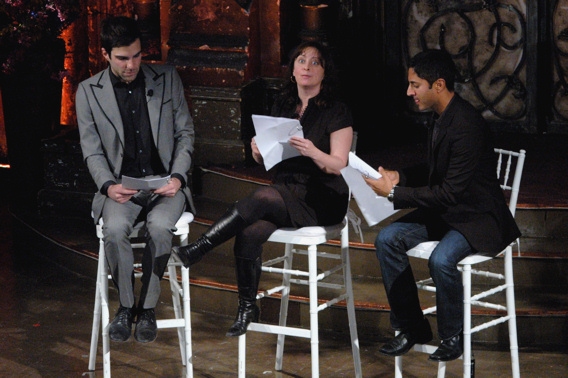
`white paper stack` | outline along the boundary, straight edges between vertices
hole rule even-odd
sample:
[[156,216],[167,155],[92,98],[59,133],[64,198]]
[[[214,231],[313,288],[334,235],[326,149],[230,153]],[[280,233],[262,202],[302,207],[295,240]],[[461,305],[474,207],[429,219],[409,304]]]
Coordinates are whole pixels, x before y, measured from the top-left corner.
[[378,223],[384,219],[394,214],[398,211],[394,209],[393,204],[384,197],[377,195],[364,180],[363,176],[371,177],[377,179],[381,177],[379,173],[351,151],[349,154],[349,165],[341,170],[342,175],[346,181],[365,219],[370,227]]
[[289,118],[265,116],[261,115],[252,115],[252,118],[256,133],[255,137],[255,141],[263,158],[264,164],[267,171],[277,164],[281,161],[296,156],[300,156],[300,153],[293,147],[289,145],[288,141],[291,136],[295,136],[304,137],[302,127],[298,120]]
[[122,183],[123,187],[130,189],[141,190],[154,190],[159,188],[167,184],[170,177],[169,175],[164,177],[160,176],[152,176],[141,178],[135,178],[122,175]]

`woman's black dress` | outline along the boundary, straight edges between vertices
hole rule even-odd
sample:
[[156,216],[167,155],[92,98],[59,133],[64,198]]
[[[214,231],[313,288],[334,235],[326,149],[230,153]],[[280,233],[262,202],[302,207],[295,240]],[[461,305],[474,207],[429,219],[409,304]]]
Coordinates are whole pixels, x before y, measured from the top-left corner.
[[[300,156],[284,160],[275,166],[274,186],[284,198],[290,218],[294,227],[314,226],[318,225],[322,226],[340,223],[346,214],[349,201],[349,190],[343,176],[325,173],[308,157]],[[330,133],[353,125],[351,112],[344,103],[337,101],[325,108],[318,106],[312,97],[300,120],[305,138],[311,140],[316,147],[325,153],[330,154]],[[275,117],[297,118],[295,106],[291,107],[283,101],[277,101],[272,108],[271,115]]]

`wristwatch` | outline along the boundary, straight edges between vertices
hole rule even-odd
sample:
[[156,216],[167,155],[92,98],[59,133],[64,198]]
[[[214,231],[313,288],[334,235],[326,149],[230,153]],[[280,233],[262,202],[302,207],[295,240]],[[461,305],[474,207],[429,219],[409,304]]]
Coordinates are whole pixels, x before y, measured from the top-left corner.
[[388,195],[387,196],[388,201],[393,202],[394,200],[394,191],[396,186],[393,186]]

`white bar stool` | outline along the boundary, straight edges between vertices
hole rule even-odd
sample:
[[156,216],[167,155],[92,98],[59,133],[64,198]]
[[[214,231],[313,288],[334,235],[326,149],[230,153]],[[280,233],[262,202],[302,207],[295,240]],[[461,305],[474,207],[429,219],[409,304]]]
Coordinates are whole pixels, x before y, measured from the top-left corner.
[[[164,277],[169,279],[174,310],[174,318],[168,319],[157,319],[157,329],[177,328],[182,363],[186,368],[186,377],[193,378],[190,307],[189,274],[189,269],[184,267],[182,263],[172,253]],[[91,342],[88,367],[91,372],[95,370],[99,332],[102,337],[103,351],[103,372],[105,378],[111,377],[110,342],[108,330],[109,324],[108,282],[111,277],[108,273],[104,247],[102,227],[103,223],[102,217],[96,227],[96,232],[99,242],[98,266]],[[189,225],[194,219],[193,214],[185,211],[175,225],[177,230],[173,233],[179,240],[180,245],[188,245]],[[143,223],[140,227],[136,228],[129,238],[133,239],[142,236],[143,228]],[[134,264],[136,278],[141,277],[141,272],[136,270],[140,268],[142,264]],[[145,243],[132,243],[132,248],[142,248]],[[181,274],[181,286],[178,280],[178,267]]]
[[[286,228],[276,230],[267,241],[285,244],[285,251],[283,256],[264,262],[262,268],[263,272],[283,274],[282,285],[259,293],[258,299],[281,292],[281,305],[278,325],[259,323],[250,323],[247,332],[258,332],[278,334],[275,366],[275,370],[282,371],[285,335],[311,339],[311,351],[312,377],[319,377],[319,341],[318,312],[325,309],[345,299],[347,310],[355,372],[355,377],[362,377],[358,338],[353,295],[349,251],[348,221],[346,217],[343,222],[334,226],[320,227],[306,227],[298,229]],[[309,286],[310,329],[292,327],[286,325],[291,283]],[[246,371],[246,333],[239,337],[238,355],[238,376],[244,378]],[[341,237],[341,254],[318,252],[318,246],[337,237]],[[338,296],[320,305],[318,303],[318,287],[341,289],[342,293]],[[294,270],[292,263],[294,254],[308,255],[308,271]],[[339,264],[324,272],[318,273],[318,258],[325,258],[339,260]],[[343,283],[322,282],[336,272],[341,272]],[[307,250],[295,249],[294,245],[307,246]],[[281,268],[272,266],[280,263]],[[290,278],[295,275],[301,278]]]
[[[472,356],[472,334],[507,321],[509,334],[509,346],[511,357],[512,377],[519,378],[520,374],[517,335],[512,256],[512,248],[514,244],[520,252],[518,239],[495,257],[503,256],[503,272],[495,272],[472,269],[472,266],[481,263],[494,259],[494,257],[477,254],[469,256],[458,263],[458,268],[462,273],[462,278],[464,297],[464,326],[463,333],[464,349],[462,357],[463,361],[463,378],[470,378],[474,376],[474,366]],[[499,155],[497,163],[497,176],[500,180],[502,190],[510,191],[509,208],[514,218],[526,152],[522,149],[518,152],[495,149],[495,152]],[[472,327],[471,306],[478,306],[502,311],[503,315]],[[420,244],[407,252],[407,256],[428,260],[438,241],[428,241]],[[482,291],[472,295],[472,275],[494,279],[498,283]],[[436,289],[431,278],[416,282],[418,289],[436,293]],[[438,346],[416,344],[413,350],[430,354],[436,350]],[[491,303],[481,299],[497,294],[505,290],[505,303],[500,303],[494,299]],[[395,357],[395,378],[402,378],[402,356]],[[445,377],[446,362],[439,362],[437,378]],[[436,305],[423,310],[423,314],[431,314],[436,312]],[[512,177],[512,184],[509,184],[510,172],[513,167],[515,172]]]

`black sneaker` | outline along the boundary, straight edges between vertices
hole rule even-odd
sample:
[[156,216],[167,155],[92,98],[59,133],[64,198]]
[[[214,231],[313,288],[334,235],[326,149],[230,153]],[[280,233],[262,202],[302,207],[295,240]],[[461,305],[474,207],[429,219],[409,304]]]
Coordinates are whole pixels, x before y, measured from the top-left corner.
[[136,341],[143,343],[151,342],[155,340],[157,336],[157,326],[154,309],[144,309],[139,312],[136,324],[136,327],[134,335]]
[[132,324],[134,316],[133,309],[121,306],[120,306],[114,318],[109,327],[109,336],[112,341],[118,342],[122,342],[127,341],[130,337],[132,329]]

